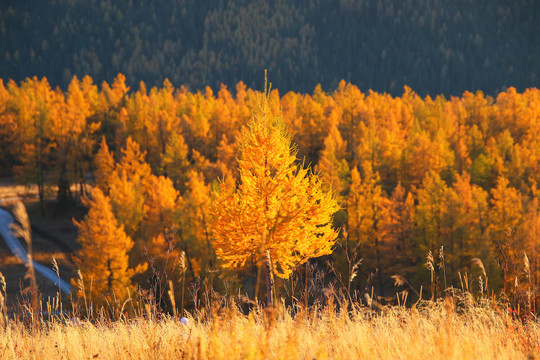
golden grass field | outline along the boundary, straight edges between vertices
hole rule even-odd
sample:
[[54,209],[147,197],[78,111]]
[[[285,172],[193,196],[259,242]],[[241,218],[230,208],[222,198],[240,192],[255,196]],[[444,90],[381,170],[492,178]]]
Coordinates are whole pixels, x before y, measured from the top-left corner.
[[407,309],[400,307],[390,307],[376,313],[362,307],[343,312],[332,308],[312,309],[307,317],[301,312],[294,318],[282,307],[272,312],[256,310],[246,316],[235,310],[225,310],[204,317],[205,321],[189,318],[190,324],[186,325],[174,319],[152,320],[139,319],[124,321],[97,323],[84,322],[79,323],[61,322],[43,323],[40,327],[30,328],[22,324],[10,323],[0,330],[0,359],[7,359],[388,359],[540,359],[540,324],[536,322],[522,323],[513,319],[499,308],[487,305],[470,307],[465,310],[456,309],[449,300]]

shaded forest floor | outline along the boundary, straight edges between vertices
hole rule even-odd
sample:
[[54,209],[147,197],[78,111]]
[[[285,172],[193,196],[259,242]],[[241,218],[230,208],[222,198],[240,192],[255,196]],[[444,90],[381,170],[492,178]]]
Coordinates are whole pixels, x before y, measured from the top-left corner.
[[[72,255],[74,250],[79,248],[76,240],[77,232],[72,220],[73,218],[80,219],[86,211],[81,207],[73,206],[58,212],[54,199],[47,199],[45,206],[46,211],[42,212],[37,196],[37,188],[18,185],[4,179],[0,184],[0,194],[1,206],[6,210],[10,211],[12,205],[17,199],[21,200],[26,207],[32,228],[33,256],[35,261],[52,269],[53,258],[57,261],[62,279],[69,280],[73,275],[73,266]],[[9,310],[13,310],[21,300],[21,290],[25,285],[23,284],[26,271],[26,266],[11,253],[4,240],[0,237],[0,271],[6,279],[7,287],[7,305]],[[42,299],[46,302],[48,297],[56,297],[58,291],[57,287],[37,272],[37,282]]]

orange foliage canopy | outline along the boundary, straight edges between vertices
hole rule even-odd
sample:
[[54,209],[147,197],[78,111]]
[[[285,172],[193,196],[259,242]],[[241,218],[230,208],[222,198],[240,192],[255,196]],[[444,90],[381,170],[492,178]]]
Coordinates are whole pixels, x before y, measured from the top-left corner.
[[134,243],[130,237],[126,235],[123,225],[119,225],[113,213],[109,198],[98,188],[94,188],[89,196],[83,197],[83,204],[90,209],[83,221],[75,223],[79,230],[78,242],[82,245],[77,255],[75,261],[77,268],[82,272],[84,282],[93,286],[86,288],[94,295],[113,295],[119,299],[125,299],[131,286],[131,277],[137,273],[145,270],[145,265],[140,266],[136,269],[128,269],[128,254]]
[[309,170],[296,166],[296,154],[280,113],[272,110],[269,96],[260,95],[252,119],[240,138],[240,146],[241,156],[239,160],[240,180],[239,187],[230,177],[221,183],[218,191],[214,192],[211,210],[212,217],[213,243],[217,255],[227,267],[243,266],[250,258],[259,263],[263,262],[268,251],[273,262],[272,271],[279,277],[288,278],[295,267],[313,257],[330,254],[338,234],[332,227],[333,215],[339,208],[333,193],[322,191],[320,178]]
[[[162,88],[147,89],[144,84],[131,91],[120,73],[112,84],[94,85],[91,78],[73,79],[68,90],[52,89],[45,78],[5,83],[0,79],[0,175],[15,177],[20,183],[37,186],[42,206],[51,190],[57,189],[57,200],[77,200],[86,192],[89,176],[110,200],[114,217],[135,243],[129,255],[131,263],[144,260],[144,248],[159,252],[163,247],[150,243],[174,223],[179,230],[177,247],[185,251],[193,275],[214,265],[211,239],[227,266],[240,266],[251,259],[259,263],[270,249],[276,272],[284,274],[310,256],[329,252],[330,229],[310,225],[317,216],[311,206],[319,194],[319,180],[307,170],[296,167],[296,155],[317,168],[327,189],[335,191],[344,207],[334,218],[335,225],[347,228],[348,237],[344,247],[358,245],[364,260],[355,279],[366,278],[377,264],[375,247],[380,249],[380,268],[422,278],[425,252],[443,247],[449,275],[477,270],[472,258],[483,260],[493,290],[518,277],[521,283],[540,284],[539,220],[540,146],[540,89],[532,88],[519,93],[511,87],[493,97],[479,92],[465,92],[459,97],[420,97],[406,86],[401,98],[370,91],[366,93],[342,80],[335,91],[327,94],[318,86],[312,94],[287,93],[280,97],[274,89],[271,103],[256,100],[262,95],[240,83],[232,93],[224,86],[216,94],[209,88],[194,93],[165,81]],[[215,197],[216,228],[212,236],[209,219],[210,188],[217,177],[226,177]],[[339,272],[347,265],[343,251],[334,252],[334,261]],[[527,253],[531,275],[512,271],[525,263],[523,251]],[[510,270],[502,275],[493,258]],[[290,148],[291,140],[300,146],[298,154]],[[249,104],[260,105],[253,112]],[[283,122],[292,134],[285,134]],[[458,284],[456,276],[448,282]],[[248,130],[240,131],[250,122]]]

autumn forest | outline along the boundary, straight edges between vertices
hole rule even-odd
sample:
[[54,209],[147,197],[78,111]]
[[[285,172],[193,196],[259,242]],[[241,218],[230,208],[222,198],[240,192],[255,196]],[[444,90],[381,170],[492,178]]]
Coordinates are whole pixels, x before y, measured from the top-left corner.
[[[249,194],[249,175],[260,173],[250,167],[261,154],[248,154],[250,133],[257,129],[249,122],[264,112],[282,120],[283,126],[273,130],[281,140],[273,144],[277,162],[288,165],[280,182],[290,182],[289,189],[298,199],[299,207],[327,204],[327,213],[311,212],[302,222],[320,221],[310,230],[319,242],[316,249],[299,250],[305,226],[299,223],[286,229],[294,242],[271,256],[288,260],[273,264],[277,291],[285,295],[286,282],[311,268],[328,270],[330,282],[340,280],[347,292],[391,297],[398,291],[424,288],[424,296],[437,298],[446,288],[463,286],[464,280],[474,293],[518,294],[523,286],[539,286],[540,183],[540,91],[533,87],[519,94],[513,87],[493,97],[465,91],[460,97],[422,97],[406,86],[399,97],[370,91],[365,93],[343,80],[336,89],[326,93],[318,85],[311,94],[248,89],[241,81],[235,88],[192,92],[165,81],[161,87],[148,88],[141,82],[137,90],[128,88],[121,73],[111,83],[94,84],[92,77],[73,78],[66,91],[52,88],[46,78],[29,78],[21,82],[0,83],[0,165],[3,176],[13,176],[22,184],[37,186],[43,210],[48,198],[55,197],[54,211],[81,205],[89,212],[76,222],[80,247],[73,260],[83,279],[92,279],[91,296],[114,293],[121,300],[138,286],[146,287],[153,273],[165,273],[177,283],[191,283],[211,279],[217,291],[242,291],[252,298],[266,297],[264,272],[265,254],[260,257],[247,246],[242,260],[229,255],[236,250],[222,230],[233,222],[235,186]],[[521,271],[526,260],[531,268],[528,276]],[[182,294],[182,302],[191,307],[193,302]],[[433,265],[426,268],[426,256]],[[264,110],[258,109],[264,97]]]

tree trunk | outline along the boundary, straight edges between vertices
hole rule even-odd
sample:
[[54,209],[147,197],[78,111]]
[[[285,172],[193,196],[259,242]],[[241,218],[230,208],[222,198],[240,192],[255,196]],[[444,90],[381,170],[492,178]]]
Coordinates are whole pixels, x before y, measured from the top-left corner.
[[309,269],[309,258],[306,262],[305,267],[305,279],[304,298],[304,304],[307,314],[308,302],[308,296],[309,298],[308,287]]
[[270,252],[268,249],[266,255],[267,260],[266,258],[267,282],[267,306],[272,308],[273,304],[273,290],[274,284],[273,279],[272,266]]
[[28,246],[29,250],[27,257],[28,257],[28,272],[30,279],[31,304],[32,308],[32,318],[33,324],[38,318],[38,309],[39,311],[38,302],[38,290],[35,272],[33,261],[31,244],[30,242]]
[[109,273],[107,280],[107,283],[108,291],[111,295],[113,291],[113,274],[111,266],[111,259],[108,259],[107,265]]
[[384,293],[382,279],[382,270],[380,256],[379,243],[378,239],[378,235],[376,233],[375,238],[375,248],[376,252],[377,272],[378,283],[380,294],[380,296],[384,297]]
[[260,289],[262,266],[258,264],[256,264],[257,271],[256,272],[256,283],[254,293],[254,299],[258,304],[259,287]]
[[44,190],[43,170],[40,164],[38,167],[38,171],[37,182],[39,198],[41,214],[45,216],[45,209],[44,196],[45,188]]
[[213,267],[213,257],[211,253],[211,247],[208,228],[205,218],[204,211],[202,205],[200,205],[199,208],[201,212],[201,218],[206,240],[207,251],[208,261],[208,267],[211,268]]
[[64,162],[64,164],[62,164],[58,183],[57,202],[60,207],[64,207],[68,203],[69,197],[69,185],[67,177],[67,166]]
[[[378,283],[381,298],[382,297],[384,297],[384,293],[382,279],[382,275],[381,258],[379,246],[379,235],[378,218],[376,218],[375,217],[373,226],[376,231],[374,235],[374,241],[376,256],[376,260]],[[374,206],[373,209],[374,214],[376,214],[377,210]]]

